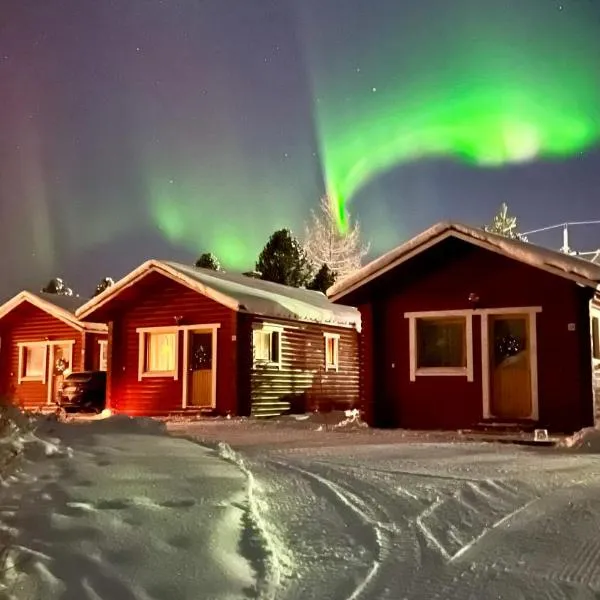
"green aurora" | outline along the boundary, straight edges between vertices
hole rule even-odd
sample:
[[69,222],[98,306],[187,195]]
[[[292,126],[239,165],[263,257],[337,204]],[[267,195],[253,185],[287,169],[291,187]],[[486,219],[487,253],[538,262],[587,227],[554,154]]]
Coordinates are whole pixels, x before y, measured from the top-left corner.
[[[367,58],[370,65],[364,69],[387,74],[386,84],[368,87],[366,80],[360,100],[347,101],[351,91],[340,81],[338,90],[333,90],[334,66],[327,72],[326,67],[312,72],[315,95],[314,112],[327,191],[335,205],[341,232],[346,228],[346,206],[355,194],[373,179],[400,164],[428,157],[446,157],[463,161],[477,167],[487,168],[539,159],[565,158],[589,149],[600,140],[600,75],[596,67],[600,49],[600,36],[596,35],[597,24],[586,24],[583,10],[564,14],[554,8],[554,16],[545,19],[542,32],[537,32],[534,19],[509,24],[506,11],[486,19],[488,25],[485,31],[473,29],[477,18],[462,19],[456,15],[442,45],[423,40],[413,45],[412,69],[407,69],[399,46],[392,43],[392,56],[386,56],[387,67],[377,69],[373,55]],[[397,73],[411,71],[407,76],[394,75],[393,60],[398,62]]]

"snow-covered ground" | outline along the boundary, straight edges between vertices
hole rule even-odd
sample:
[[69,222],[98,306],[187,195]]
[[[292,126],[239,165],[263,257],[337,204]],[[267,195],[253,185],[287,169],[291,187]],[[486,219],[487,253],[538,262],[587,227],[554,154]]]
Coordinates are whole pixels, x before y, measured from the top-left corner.
[[429,434],[423,444],[415,434],[368,431],[351,422],[345,426],[259,425],[246,422],[170,423],[167,428],[179,438],[166,436],[163,423],[115,418],[88,424],[50,424],[26,441],[27,459],[22,472],[8,483],[0,497],[0,521],[13,540],[11,558],[17,565],[8,572],[12,597],[19,600],[196,600],[230,598],[365,600],[386,599],[593,599],[600,593],[600,456],[566,449],[542,449],[502,444],[460,443],[460,436]]

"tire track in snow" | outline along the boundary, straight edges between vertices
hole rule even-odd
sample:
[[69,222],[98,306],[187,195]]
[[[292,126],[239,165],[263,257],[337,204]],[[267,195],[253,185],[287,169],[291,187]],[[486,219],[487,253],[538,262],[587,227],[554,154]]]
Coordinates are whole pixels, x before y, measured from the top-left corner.
[[287,469],[294,471],[326,488],[335,498],[355,515],[370,529],[372,536],[371,542],[375,551],[375,557],[369,570],[364,578],[350,595],[345,600],[357,600],[376,579],[386,557],[389,553],[389,527],[369,516],[362,506],[362,501],[357,497],[326,477],[293,465],[273,460],[272,462]]
[[216,447],[216,451],[221,458],[235,465],[243,472],[247,479],[247,504],[244,508],[246,517],[246,533],[259,538],[261,543],[262,556],[246,556],[257,572],[257,589],[258,597],[264,600],[275,600],[284,575],[289,574],[290,566],[284,558],[286,554],[282,544],[271,530],[269,524],[263,517],[263,509],[258,496],[258,486],[253,474],[240,454],[233,450],[227,443],[219,442]]

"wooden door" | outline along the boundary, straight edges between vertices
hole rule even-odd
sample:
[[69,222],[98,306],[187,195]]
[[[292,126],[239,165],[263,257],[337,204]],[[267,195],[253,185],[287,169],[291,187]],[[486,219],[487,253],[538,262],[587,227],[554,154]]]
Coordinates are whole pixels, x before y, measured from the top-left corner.
[[533,404],[531,380],[531,335],[528,315],[489,315],[489,331],[490,411],[493,417],[509,420],[516,420],[532,418]]
[[72,369],[70,362],[70,345],[52,344],[49,349],[48,374],[48,379],[50,387],[49,403],[53,404],[58,402],[62,391],[62,387],[65,374],[64,369],[68,374]]
[[214,406],[213,397],[213,360],[212,351],[213,347],[212,332],[191,332],[189,364],[189,396],[187,404],[189,407],[202,408],[211,408]]

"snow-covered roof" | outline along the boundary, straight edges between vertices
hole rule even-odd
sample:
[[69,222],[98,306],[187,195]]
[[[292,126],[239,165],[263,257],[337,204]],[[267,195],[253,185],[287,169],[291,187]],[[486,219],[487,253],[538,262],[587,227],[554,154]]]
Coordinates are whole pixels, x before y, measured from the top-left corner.
[[599,289],[600,279],[600,266],[584,259],[522,241],[511,239],[460,223],[442,222],[435,225],[366,265],[351,275],[337,282],[327,291],[327,295],[334,301],[339,299],[393,268],[449,237],[453,237],[494,252],[592,288]]
[[357,309],[333,303],[321,292],[295,288],[257,279],[236,273],[219,272],[169,261],[149,260],[79,308],[76,313],[79,318],[86,318],[120,292],[151,272],[158,272],[234,310],[266,317],[315,322],[340,326],[360,328],[360,314]]
[[79,330],[83,330],[101,332],[106,332],[107,328],[105,324],[80,321],[75,315],[75,311],[82,303],[82,299],[74,296],[63,296],[39,292],[35,293],[27,290],[24,290],[0,306],[0,319],[1,319],[25,301],[56,318]]

